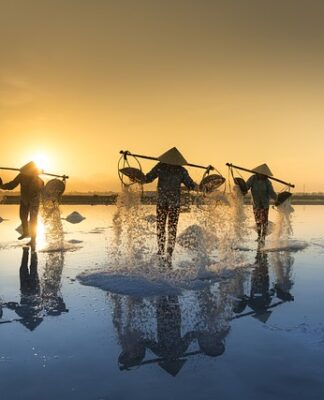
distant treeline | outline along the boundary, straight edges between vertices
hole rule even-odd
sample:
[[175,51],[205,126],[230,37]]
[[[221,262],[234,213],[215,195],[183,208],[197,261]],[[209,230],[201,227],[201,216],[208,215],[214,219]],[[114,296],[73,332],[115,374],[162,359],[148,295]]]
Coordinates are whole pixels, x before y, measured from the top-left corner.
[[[98,195],[96,194],[67,194],[62,196],[61,204],[70,205],[68,204],[91,205],[111,205],[115,204],[119,193],[111,193],[106,195],[102,194]],[[292,195],[292,204],[299,205],[307,204],[320,205],[324,205],[324,193],[313,194],[315,193],[305,194],[298,193]],[[20,195],[16,193],[14,194],[8,194],[4,193],[3,197],[0,200],[2,204],[19,204],[20,200]],[[156,203],[157,193],[150,191],[142,193],[142,201],[144,204],[153,205]],[[185,192],[182,198],[182,204],[194,203],[195,198],[195,194],[189,194]],[[251,198],[248,194],[244,199],[245,204],[251,204]]]

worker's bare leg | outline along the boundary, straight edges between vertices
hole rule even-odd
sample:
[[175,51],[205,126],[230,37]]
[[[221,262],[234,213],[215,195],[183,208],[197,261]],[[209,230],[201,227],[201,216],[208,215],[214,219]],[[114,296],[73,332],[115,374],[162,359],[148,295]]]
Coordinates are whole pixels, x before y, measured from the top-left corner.
[[19,211],[22,227],[22,235],[18,238],[19,240],[29,237],[29,229],[28,218],[30,206],[28,204],[22,203],[20,205],[20,211]]
[[170,208],[168,216],[168,239],[167,252],[170,257],[172,256],[174,249],[176,241],[177,229],[179,217],[180,209],[180,207],[176,206]]
[[162,206],[158,204],[156,209],[157,215],[156,221],[157,225],[157,235],[158,249],[158,253],[159,255],[163,255],[165,250],[166,234],[166,223],[168,212],[168,211],[167,207],[163,206]]
[[39,205],[32,205],[30,208],[30,220],[29,224],[30,228],[30,233],[31,239],[30,244],[32,247],[36,245],[37,227],[38,214],[39,210]]
[[265,242],[266,234],[267,236],[268,222],[269,208],[265,208],[267,209],[262,209],[261,215],[262,231],[261,239],[264,243]]

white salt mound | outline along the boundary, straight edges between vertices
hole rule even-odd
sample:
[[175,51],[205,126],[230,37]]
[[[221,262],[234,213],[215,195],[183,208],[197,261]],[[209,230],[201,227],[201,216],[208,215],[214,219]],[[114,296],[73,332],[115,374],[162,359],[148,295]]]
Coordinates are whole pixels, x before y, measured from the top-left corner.
[[145,216],[143,219],[147,222],[152,224],[156,222],[156,215],[152,214]]
[[112,274],[102,271],[96,272],[85,272],[79,275],[78,278],[83,285],[96,287],[109,292],[126,295],[146,297],[161,295],[172,295],[180,294],[179,288],[174,287],[171,283],[164,281],[153,281],[142,276],[127,276],[120,274]]
[[81,215],[81,214],[76,211],[74,211],[65,218],[65,220],[72,224],[76,224],[81,222],[86,218]]
[[294,240],[285,240],[281,241],[277,241],[266,243],[265,248],[264,246],[263,251],[268,252],[285,251],[289,251],[294,252],[304,250],[307,246],[308,248],[308,243],[304,241]]
[[178,236],[177,241],[182,247],[191,250],[195,250],[204,248],[213,243],[215,244],[217,240],[216,236],[204,229],[200,225],[194,224],[187,228]]
[[79,240],[72,239],[72,240],[61,242],[56,242],[50,243],[45,247],[38,252],[42,253],[55,253],[72,252],[76,251],[82,248],[81,242],[82,244],[83,242]]
[[19,225],[16,229],[16,230],[21,236],[23,234],[23,230],[22,225]]

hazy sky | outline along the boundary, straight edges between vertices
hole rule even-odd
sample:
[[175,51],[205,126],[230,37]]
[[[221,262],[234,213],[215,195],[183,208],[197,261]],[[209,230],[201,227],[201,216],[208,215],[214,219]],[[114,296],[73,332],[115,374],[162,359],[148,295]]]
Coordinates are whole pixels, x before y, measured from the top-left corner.
[[[251,168],[266,161],[277,177],[296,183],[297,190],[324,191],[324,180],[318,175],[324,168],[324,112],[324,2],[308,0],[234,0],[55,0],[0,0],[0,104],[1,166],[20,166],[38,154],[48,158],[50,171],[71,175],[69,190],[118,190],[117,163],[120,148],[155,156],[176,145],[190,162],[214,165],[227,175],[225,162],[231,162]],[[191,171],[197,181],[202,171]],[[146,170],[155,164],[144,163]]]

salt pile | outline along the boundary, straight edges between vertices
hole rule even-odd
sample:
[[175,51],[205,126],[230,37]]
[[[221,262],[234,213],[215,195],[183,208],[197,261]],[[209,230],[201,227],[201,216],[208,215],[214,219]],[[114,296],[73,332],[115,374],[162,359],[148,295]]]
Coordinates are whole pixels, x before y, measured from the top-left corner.
[[268,242],[262,250],[262,251],[269,252],[284,251],[288,251],[295,252],[303,250],[307,247],[308,247],[308,243],[304,241],[294,240],[286,240],[280,241],[282,242],[276,240],[276,241],[272,242]]
[[217,239],[216,236],[207,230],[196,224],[193,224],[187,228],[179,235],[177,239],[177,243],[181,245],[184,249],[193,250],[205,249],[207,245],[207,247],[211,247],[212,242],[215,245],[212,247],[216,247],[216,243]]
[[72,224],[77,224],[81,222],[86,218],[81,215],[81,214],[76,211],[74,211],[65,218],[65,220]]
[[22,225],[20,225],[15,229],[21,236],[23,234],[23,230]]
[[147,222],[151,224],[157,223],[156,222],[156,215],[152,214],[148,214],[150,215],[145,216],[143,219]]

